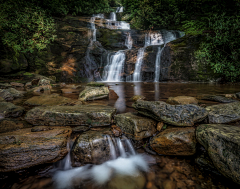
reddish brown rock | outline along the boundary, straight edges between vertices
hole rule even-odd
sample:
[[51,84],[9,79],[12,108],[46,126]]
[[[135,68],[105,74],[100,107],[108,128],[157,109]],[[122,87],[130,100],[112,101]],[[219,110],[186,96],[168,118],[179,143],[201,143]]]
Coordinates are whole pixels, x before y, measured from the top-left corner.
[[196,150],[196,145],[195,128],[191,127],[187,128],[173,128],[167,129],[152,138],[150,144],[153,150],[160,154],[169,155],[191,155],[195,154]]
[[173,105],[180,105],[189,104],[193,104],[197,105],[198,104],[198,100],[196,98],[188,96],[178,96],[176,97],[169,97],[167,101],[166,102]]

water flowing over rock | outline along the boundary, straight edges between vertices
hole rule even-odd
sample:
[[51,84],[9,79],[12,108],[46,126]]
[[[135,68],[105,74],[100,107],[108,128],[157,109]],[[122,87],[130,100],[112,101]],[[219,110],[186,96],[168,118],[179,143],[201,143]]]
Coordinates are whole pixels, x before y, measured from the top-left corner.
[[0,119],[7,117],[18,117],[22,115],[25,109],[26,108],[20,107],[22,106],[17,106],[9,102],[0,102]]
[[188,96],[179,96],[175,97],[169,97],[167,101],[166,102],[173,105],[184,104],[193,104],[197,105],[198,104],[198,100],[196,98]]
[[133,41],[131,37],[131,33],[128,33],[125,41],[125,45],[128,49],[132,49],[132,47]]
[[134,82],[141,81],[142,81],[141,76],[141,69],[143,61],[144,54],[145,50],[145,48],[140,48],[138,52],[137,59],[135,66],[135,69],[133,75],[133,80]]
[[240,102],[231,102],[233,103],[222,104],[210,106],[206,107],[206,110],[209,111],[208,117],[209,121],[209,123],[215,123],[219,124],[224,123],[228,123],[240,120]]
[[236,183],[240,184],[240,171],[239,173],[240,167],[240,140],[239,136],[240,128],[237,126],[226,125],[216,124],[204,124],[197,127],[196,134],[198,142],[203,145],[206,150],[207,150],[208,154],[213,162],[214,165],[218,170],[221,173],[225,176],[232,179]]
[[65,127],[54,127],[54,129],[46,130],[48,131],[31,132],[31,128],[23,129],[18,130],[13,132],[3,133],[0,134],[0,149],[1,147],[0,156],[0,160],[1,164],[0,171],[5,172],[13,171],[41,164],[48,163],[52,163],[57,161],[63,158],[67,153],[67,148],[66,148],[68,137],[70,137],[71,132],[71,128]]
[[133,105],[134,108],[141,114],[151,117],[156,120],[165,122],[166,123],[173,125],[180,126],[193,126],[195,122],[199,122],[206,118],[208,114],[207,110],[199,106],[190,104],[188,105],[170,105],[164,102],[160,101],[136,101]]
[[80,105],[76,106],[54,106],[40,107],[36,107],[27,112],[26,117],[25,115],[25,120],[34,125],[40,125],[61,126],[75,125],[78,126],[82,125],[101,126],[106,126],[111,124],[112,118],[116,111],[116,109],[108,106],[92,105]]
[[115,116],[114,121],[115,121],[117,126],[121,128],[121,130],[125,133],[128,138],[131,138],[135,140],[140,140],[144,138],[147,138],[153,135],[156,131],[156,121],[146,117],[142,117],[138,115],[135,113],[126,113],[122,114],[119,114]]
[[156,151],[158,154],[169,155],[183,155],[185,156],[190,155],[194,155],[196,151],[196,143],[195,128],[191,127],[187,128],[173,128],[167,129],[161,132],[157,135],[152,138],[150,144],[152,149]]
[[83,101],[92,100],[107,98],[108,98],[109,92],[109,91],[108,87],[103,86],[101,87],[96,87],[86,86],[84,90],[79,94],[79,100]]

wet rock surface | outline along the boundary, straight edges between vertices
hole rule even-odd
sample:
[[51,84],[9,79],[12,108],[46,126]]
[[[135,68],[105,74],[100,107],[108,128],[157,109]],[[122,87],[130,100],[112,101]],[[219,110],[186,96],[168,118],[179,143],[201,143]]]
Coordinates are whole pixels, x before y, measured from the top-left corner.
[[197,144],[195,133],[195,128],[191,127],[187,128],[170,128],[163,131],[158,134],[152,138],[150,144],[152,149],[156,151],[158,154],[169,155],[183,155],[185,156],[190,155],[194,155],[196,151],[196,142]]
[[193,104],[197,105],[198,104],[198,100],[196,98],[188,96],[178,96],[176,97],[169,97],[167,101],[166,102],[173,105],[178,105],[183,104],[181,105],[186,104]]
[[16,98],[20,98],[23,97],[23,93],[13,88],[8,88],[10,89],[0,89],[0,97],[1,97],[6,100],[8,101],[12,100]]
[[67,142],[68,138],[71,134],[71,128],[67,127],[56,127],[52,130],[37,132],[31,132],[31,128],[17,130],[12,132],[2,133],[0,135],[0,149],[1,147],[0,156],[0,161],[1,163],[0,172],[4,172],[13,171],[21,169],[26,168],[40,164],[48,163],[52,163],[57,161],[63,158],[67,153]]
[[219,124],[224,123],[228,123],[240,120],[240,102],[234,102],[232,103],[222,104],[210,106],[206,107],[206,109],[209,113],[208,115],[209,123],[215,123]]
[[240,184],[240,171],[239,173],[240,167],[240,137],[239,135],[240,131],[240,127],[236,126],[225,125],[217,124],[204,124],[199,126],[198,126],[196,131],[197,141],[204,146],[207,151],[209,156],[213,162],[214,165],[218,170],[221,173],[225,176],[232,179],[236,183]]
[[0,117],[18,117],[22,115],[25,109],[25,108],[18,106],[15,105],[9,102],[0,102]]
[[143,100],[147,99],[143,96],[139,95],[134,95],[130,100],[134,101],[134,102],[139,100]]
[[110,130],[111,129],[107,128],[105,129],[92,131],[92,130],[81,134],[76,141],[73,147],[72,153],[75,161],[81,164],[92,163],[96,164],[100,164],[110,159],[111,158],[110,147],[107,139],[106,136],[110,131]]
[[19,121],[8,119],[4,119],[0,121],[0,133],[10,132],[13,131],[25,128],[30,127],[30,125],[28,125],[22,122],[23,121]]
[[156,131],[156,121],[146,117],[143,117],[135,113],[125,113],[123,114],[119,114],[115,116],[114,120],[116,123],[116,124],[123,132],[125,134],[129,137],[127,138],[131,138],[135,140],[139,140],[152,136]]
[[1,97],[0,98],[0,102],[5,102],[5,99]]
[[112,118],[116,111],[116,109],[109,106],[91,105],[80,105],[76,106],[54,106],[40,107],[36,107],[27,112],[26,117],[25,115],[25,120],[34,125],[66,126],[71,125],[75,125],[79,126],[81,125],[102,126],[106,126],[111,124]]
[[133,106],[139,113],[153,118],[153,119],[174,125],[179,126],[193,126],[195,122],[199,122],[206,118],[208,114],[207,110],[203,108],[196,105],[191,104],[185,105],[170,105],[162,101],[138,101],[133,104]]
[[218,102],[225,103],[238,102],[238,101],[233,99],[222,96],[210,95],[205,95],[197,97],[203,100],[215,101]]
[[83,101],[92,100],[107,98],[109,93],[109,91],[108,87],[102,86],[103,87],[98,87],[86,86],[84,90],[79,94],[79,100]]
[[52,95],[47,95],[35,96],[31,98],[24,102],[24,104],[29,105],[39,106],[42,105],[50,106],[59,105],[67,103],[70,103],[74,101],[72,99],[60,96],[58,95],[60,94],[50,94]]

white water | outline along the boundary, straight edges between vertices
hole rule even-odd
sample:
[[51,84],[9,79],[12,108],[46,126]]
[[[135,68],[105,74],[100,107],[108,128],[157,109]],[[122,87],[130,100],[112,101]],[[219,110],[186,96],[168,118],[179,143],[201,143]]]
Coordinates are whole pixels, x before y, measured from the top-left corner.
[[132,47],[133,41],[131,37],[131,33],[129,32],[128,31],[127,36],[125,41],[125,45],[128,49],[132,49]]
[[[143,171],[147,172],[149,169],[148,164],[144,157],[140,155],[136,155],[133,147],[130,141],[126,137],[124,140],[126,141],[131,153],[130,156],[127,156],[121,140],[117,137],[117,147],[120,152],[121,156],[116,159],[110,160],[100,165],[92,165],[94,166],[87,165],[82,167],[74,168],[62,171],[57,171],[53,177],[54,184],[57,189],[66,189],[71,188],[78,185],[85,180],[94,180],[95,184],[102,185],[111,180],[115,175],[134,176],[139,175],[139,171]],[[112,150],[111,145],[113,145],[113,142],[109,142],[111,151]],[[110,136],[107,136],[108,141],[111,140]],[[114,147],[113,155],[116,152]]]
[[105,81],[110,82],[117,82],[121,81],[121,75],[123,72],[124,65],[125,61],[125,52],[123,51],[119,51],[113,55],[110,56],[110,59],[108,56],[108,62],[104,69],[105,77]]
[[136,64],[135,65],[135,69],[133,75],[133,81],[136,82],[141,81],[141,68],[143,61],[145,49],[145,47],[141,48],[140,48],[138,52]]
[[116,13],[115,12],[111,12],[110,15],[110,20],[112,21],[116,21]]
[[161,59],[161,55],[165,46],[165,44],[163,48],[159,47],[158,46],[158,51],[156,56],[155,67],[155,75],[154,82],[159,82],[160,74],[161,66],[160,68]]
[[117,12],[118,13],[123,12],[123,7],[121,6],[122,7],[117,7],[116,13]]

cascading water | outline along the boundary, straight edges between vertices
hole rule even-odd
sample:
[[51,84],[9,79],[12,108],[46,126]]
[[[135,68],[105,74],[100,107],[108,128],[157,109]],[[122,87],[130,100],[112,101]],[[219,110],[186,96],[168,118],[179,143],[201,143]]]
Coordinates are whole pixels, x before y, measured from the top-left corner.
[[133,75],[133,81],[136,82],[141,81],[141,68],[143,61],[144,54],[145,50],[145,46],[144,48],[140,48],[138,52],[137,59],[135,66],[135,69]]
[[130,141],[125,137],[124,139],[129,150],[128,155],[126,152],[123,144],[120,138],[117,138],[116,148],[120,153],[120,155],[117,159],[116,155],[116,151],[113,143],[110,136],[107,135],[105,138],[107,139],[110,146],[112,160],[110,160],[100,165],[92,165],[94,166],[86,165],[81,167],[73,168],[66,170],[57,171],[53,177],[53,180],[57,189],[66,189],[79,186],[83,182],[90,179],[94,180],[98,185],[102,185],[109,181],[113,177],[116,175],[131,176],[135,176],[139,175],[139,171],[143,171],[147,172],[149,169],[148,164],[145,160],[143,156],[137,155]]
[[108,62],[104,69],[105,77],[105,81],[110,82],[120,82],[121,80],[121,75],[123,71],[125,60],[125,52],[123,51],[119,51],[113,55],[110,56],[110,58],[108,58]]
[[132,47],[133,41],[131,37],[131,33],[129,32],[128,31],[127,36],[125,41],[125,45],[128,49],[132,49]]
[[156,56],[155,67],[155,75],[154,82],[158,82],[160,77],[160,68],[161,70],[160,66],[161,60],[161,55],[165,46],[165,43],[163,48],[159,47],[158,46],[158,51]]
[[116,13],[117,12],[118,13],[123,12],[123,7],[121,6],[122,7],[117,7]]
[[112,21],[116,21],[116,13],[115,12],[111,12],[110,15],[110,20]]

